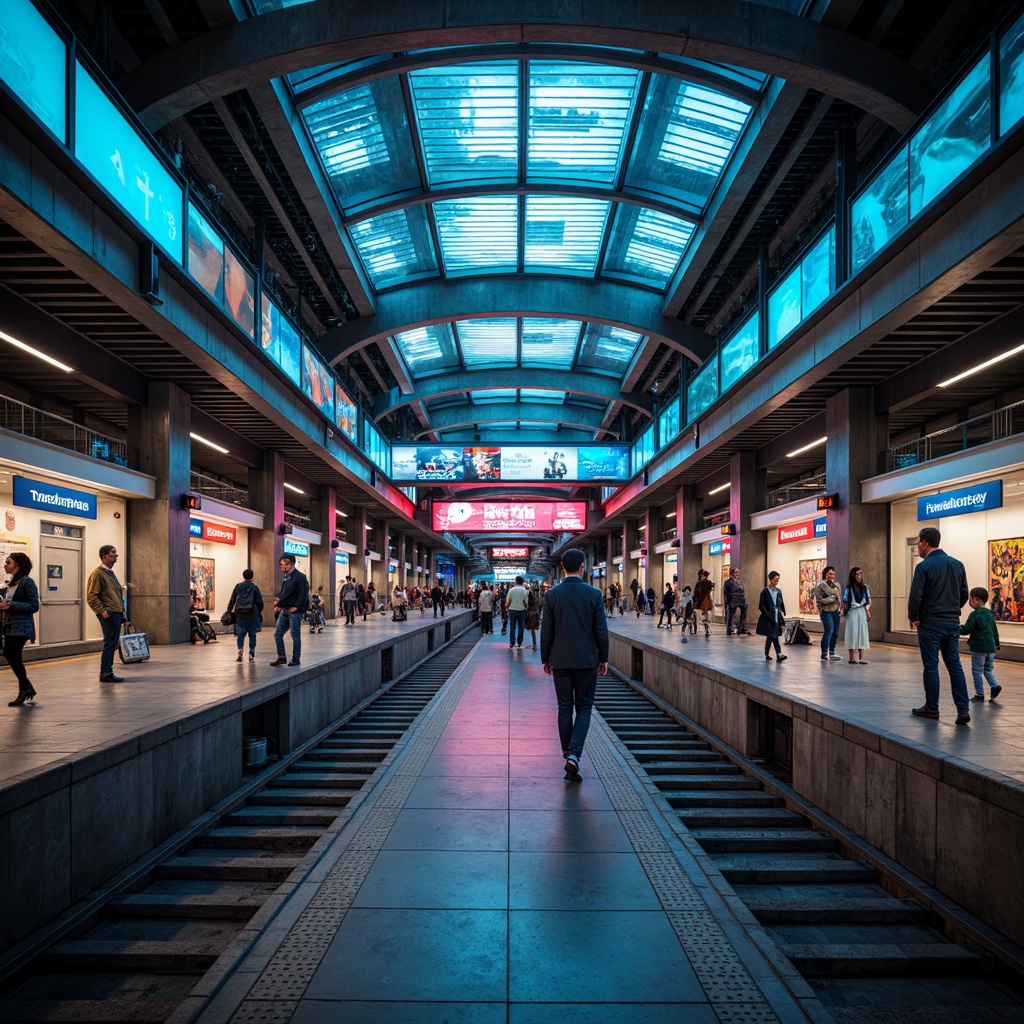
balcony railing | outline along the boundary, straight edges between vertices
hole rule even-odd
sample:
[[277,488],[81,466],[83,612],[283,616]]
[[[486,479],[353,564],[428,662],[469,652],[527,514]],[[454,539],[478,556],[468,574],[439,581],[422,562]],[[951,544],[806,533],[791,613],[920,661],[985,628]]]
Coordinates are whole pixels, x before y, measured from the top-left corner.
[[730,522],[731,509],[727,508],[703,515],[703,527],[705,529],[724,524]]
[[0,426],[6,430],[52,444],[76,453],[120,466],[137,469],[139,464],[138,451],[124,441],[106,436],[59,416],[39,410],[10,398],[0,396]]
[[932,433],[910,442],[888,449],[886,456],[887,471],[893,471],[961,452],[1003,438],[1024,432],[1024,402],[1019,402]]
[[248,491],[224,480],[206,475],[193,470],[190,474],[190,491],[237,506],[247,507],[248,501]]
[[825,492],[826,488],[826,477],[824,473],[804,480],[768,491],[766,498],[766,508],[774,508]]

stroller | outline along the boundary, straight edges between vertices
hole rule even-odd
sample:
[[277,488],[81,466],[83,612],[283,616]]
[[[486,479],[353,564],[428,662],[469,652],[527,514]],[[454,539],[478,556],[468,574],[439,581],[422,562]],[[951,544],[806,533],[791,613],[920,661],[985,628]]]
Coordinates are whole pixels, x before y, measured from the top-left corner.
[[319,633],[323,631],[325,624],[325,616],[323,602],[318,594],[312,594],[310,600],[310,605],[305,617],[308,623],[310,633]]

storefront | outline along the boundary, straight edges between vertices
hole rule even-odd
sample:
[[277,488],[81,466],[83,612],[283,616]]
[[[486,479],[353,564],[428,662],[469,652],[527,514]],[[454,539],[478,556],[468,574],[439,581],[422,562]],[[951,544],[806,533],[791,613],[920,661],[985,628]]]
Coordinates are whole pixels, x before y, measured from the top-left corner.
[[323,586],[325,595],[330,586],[329,580],[313,578],[311,555],[314,547],[320,546],[322,538],[320,533],[304,528],[295,526],[292,533],[284,537],[282,553],[294,556],[296,561],[296,567],[306,576],[311,593]]
[[219,617],[226,608],[235,584],[242,580],[242,573],[249,565],[248,529],[225,521],[191,515],[189,521],[190,547],[190,585],[191,607],[209,613],[213,619]]
[[780,572],[780,584],[788,615],[815,618],[817,614],[813,591],[822,578],[827,561],[826,516],[776,527],[767,533],[767,570]]

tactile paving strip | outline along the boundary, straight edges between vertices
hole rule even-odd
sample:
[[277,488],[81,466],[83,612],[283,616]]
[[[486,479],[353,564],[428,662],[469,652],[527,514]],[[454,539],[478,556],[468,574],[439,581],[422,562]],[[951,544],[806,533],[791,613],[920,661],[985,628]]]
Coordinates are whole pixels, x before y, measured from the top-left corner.
[[613,755],[606,726],[596,713],[586,750],[617,814],[683,948],[716,1014],[722,1022],[778,1022],[778,1017],[735,950],[644,805],[640,795]]

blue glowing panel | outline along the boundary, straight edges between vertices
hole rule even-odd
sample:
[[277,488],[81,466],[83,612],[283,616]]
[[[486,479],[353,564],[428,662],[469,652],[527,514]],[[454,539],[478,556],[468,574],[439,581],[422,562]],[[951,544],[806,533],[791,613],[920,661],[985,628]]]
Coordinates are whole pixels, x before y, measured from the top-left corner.
[[455,325],[466,369],[475,369],[485,366],[515,366],[517,362],[517,322],[515,318],[481,318],[457,321]]
[[516,182],[518,169],[519,97],[518,65],[513,61],[474,63],[412,71],[408,78],[430,188],[471,181]]
[[266,293],[262,293],[262,301],[260,343],[261,350],[275,363],[280,365],[280,331],[281,317],[279,309],[269,298]]
[[190,204],[188,217],[187,270],[190,276],[211,296],[220,304],[224,302],[224,243],[218,231],[201,214],[195,207]]
[[721,381],[722,394],[741,378],[759,359],[759,313],[754,313],[720,349]]
[[445,273],[449,275],[477,273],[505,273],[516,272],[518,268],[518,202],[516,196],[478,196],[435,203],[433,207]]
[[687,384],[687,421],[691,422],[719,398],[719,380],[718,376],[719,366],[717,353],[705,362],[699,371]]
[[229,247],[224,248],[224,305],[227,310],[249,337],[253,338],[255,315],[255,277]]
[[356,404],[339,382],[335,378],[335,424],[341,431],[354,445],[357,440],[358,412]]
[[469,400],[473,405],[495,404],[516,402],[517,392],[515,388],[509,389],[502,389],[496,388],[491,390],[481,391],[472,391],[468,393]]
[[1024,15],[1006,30],[999,42],[999,130],[1001,135],[1017,124],[1024,115]]
[[450,323],[444,323],[411,329],[394,336],[395,342],[412,375],[417,377],[446,370],[459,368],[459,361],[455,352]]
[[986,54],[953,90],[912,138],[910,145],[910,216],[914,217],[979,158],[990,144],[990,55]]
[[522,364],[523,368],[546,367],[568,370],[573,364],[582,325],[580,321],[548,318],[537,318],[525,317],[522,322]]
[[855,273],[863,266],[894,237],[906,227],[909,217],[908,174],[908,149],[904,146],[854,200],[851,207],[851,269]]
[[350,235],[374,288],[379,288],[398,283],[411,277],[434,276],[438,270],[424,210],[419,206],[394,210],[354,224],[350,228]]
[[667,408],[658,417],[658,437],[660,445],[666,445],[678,435],[680,427],[680,402],[678,397],[671,399]]
[[617,213],[604,265],[604,272],[612,276],[623,276],[662,289],[668,284],[694,231],[692,223],[655,210],[620,204]]
[[526,271],[555,271],[561,273],[575,273],[591,276],[595,273],[598,256],[611,204],[603,201],[565,196],[526,196],[525,250],[524,267]]
[[802,319],[801,304],[801,285],[800,266],[798,265],[780,282],[768,296],[767,311],[767,346],[770,351],[795,329]]
[[833,290],[835,277],[835,230],[833,226],[813,247],[801,261],[801,277],[802,297],[801,316],[806,318],[829,297]]
[[529,64],[529,117],[527,131],[527,173],[529,181],[557,180],[612,186],[616,180],[621,162],[624,142],[640,75],[633,69],[559,61],[534,61]]
[[334,375],[319,358],[310,346],[303,344],[302,349],[302,363],[301,386],[303,392],[320,410],[329,421],[333,423],[335,416]]
[[62,142],[66,141],[66,45],[29,0],[3,0],[3,22],[0,26],[0,78],[19,100]]
[[81,65],[76,63],[76,124],[75,157],[127,214],[181,265],[183,257],[183,191],[155,153]]
[[297,329],[282,315],[280,321],[280,335],[279,364],[283,372],[292,383],[299,387],[301,378],[301,342]]
[[579,368],[607,373],[611,375],[620,376],[624,373],[643,338],[641,334],[611,325],[588,323],[585,328],[584,336],[577,365]]
[[303,111],[310,135],[320,155],[322,164],[343,207],[348,210],[370,199],[384,197],[421,187],[399,78],[393,76],[350,88],[307,106]]
[[521,401],[535,403],[560,404],[564,404],[567,394],[563,391],[556,391],[537,389],[530,389],[524,388],[519,391]]

